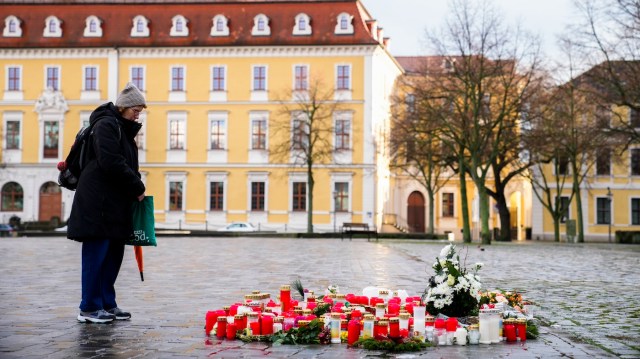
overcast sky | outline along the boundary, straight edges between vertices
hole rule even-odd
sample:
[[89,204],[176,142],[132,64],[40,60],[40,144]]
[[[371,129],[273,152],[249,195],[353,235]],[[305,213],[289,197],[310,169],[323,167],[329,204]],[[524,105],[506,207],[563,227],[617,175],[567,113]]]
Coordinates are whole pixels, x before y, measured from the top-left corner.
[[[383,27],[385,37],[391,37],[390,50],[394,56],[428,55],[424,42],[425,29],[440,28],[449,9],[450,0],[361,0],[371,15],[378,20],[378,25]],[[496,8],[504,14],[506,21],[512,24],[518,22],[527,30],[540,35],[544,51],[551,57],[559,57],[556,43],[556,35],[564,30],[567,24],[576,20],[577,12],[573,6],[572,0],[493,0]]]

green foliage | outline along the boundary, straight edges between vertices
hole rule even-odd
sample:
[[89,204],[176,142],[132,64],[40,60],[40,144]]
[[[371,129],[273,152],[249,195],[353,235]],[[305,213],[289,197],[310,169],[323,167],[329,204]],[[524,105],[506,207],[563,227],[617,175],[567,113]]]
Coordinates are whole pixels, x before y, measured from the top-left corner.
[[527,320],[527,326],[526,335],[527,339],[537,339],[539,336],[539,332],[538,327],[534,320],[530,319],[531,320]]
[[326,313],[330,312],[331,308],[331,305],[327,303],[323,302],[316,302],[318,303],[316,307],[315,309],[314,307],[313,314],[317,317],[321,317]]
[[389,339],[377,340],[373,338],[368,338],[366,339],[360,339],[353,344],[353,347],[361,347],[368,350],[374,350],[396,352],[419,351],[431,346],[429,343],[424,343],[417,339],[405,338],[406,339],[395,340]]
[[319,334],[324,331],[324,326],[318,319],[314,319],[306,326],[297,328],[293,328],[285,332],[284,331],[274,334],[270,338],[274,345],[293,344],[321,344]]
[[300,279],[295,279],[291,285],[294,290],[299,294],[301,298],[304,298],[304,287]]

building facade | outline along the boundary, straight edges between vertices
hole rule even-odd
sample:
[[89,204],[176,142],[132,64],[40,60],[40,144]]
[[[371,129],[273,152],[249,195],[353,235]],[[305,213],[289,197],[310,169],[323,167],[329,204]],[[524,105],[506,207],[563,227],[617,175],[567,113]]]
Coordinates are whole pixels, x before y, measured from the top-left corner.
[[332,231],[343,222],[363,222],[380,227],[384,206],[389,199],[387,151],[384,138],[389,126],[389,97],[401,68],[387,50],[387,41],[377,23],[358,0],[312,1],[283,1],[205,3],[185,1],[48,3],[44,6],[25,0],[0,7],[0,16],[4,21],[0,45],[0,77],[5,81],[0,106],[2,139],[0,181],[2,192],[1,223],[16,215],[24,221],[59,219],[63,221],[69,216],[73,193],[57,187],[57,162],[64,160],[78,130],[87,124],[91,111],[104,102],[113,101],[127,82],[134,82],[144,93],[149,107],[141,117],[143,127],[137,138],[141,168],[148,195],[154,196],[157,227],[212,230],[232,221],[248,221],[263,230],[305,231],[307,222],[307,179],[304,168],[291,161],[274,158],[273,148],[293,132],[284,135],[275,129],[293,123],[295,115],[282,110],[297,100],[286,94],[297,93],[308,97],[314,83],[322,83],[341,107],[331,117],[333,157],[314,164],[315,183],[313,217],[316,231]]

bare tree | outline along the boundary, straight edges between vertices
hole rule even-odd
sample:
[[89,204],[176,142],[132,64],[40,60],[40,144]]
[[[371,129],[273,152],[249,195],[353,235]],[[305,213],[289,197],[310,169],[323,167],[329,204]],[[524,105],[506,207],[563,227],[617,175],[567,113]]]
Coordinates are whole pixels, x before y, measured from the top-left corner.
[[423,186],[427,193],[429,210],[428,229],[427,233],[435,234],[435,195],[455,172],[447,171],[446,155],[441,141],[438,136],[438,121],[430,117],[430,106],[422,106],[424,98],[415,94],[424,94],[422,87],[424,78],[417,73],[412,73],[400,81],[399,87],[403,91],[392,98],[392,129],[390,137],[391,154],[392,158],[391,163],[392,168],[397,168]]
[[[520,112],[530,95],[540,64],[538,41],[520,30],[506,27],[497,11],[487,3],[477,4],[470,1],[458,0],[452,2],[452,14],[445,28],[439,33],[428,34],[428,38],[435,51],[445,59],[443,65],[451,70],[442,74],[442,78],[434,83],[440,107],[444,104],[448,119],[441,122],[441,137],[449,152],[455,154],[458,171],[466,172],[474,182],[479,198],[480,233],[483,244],[492,243],[489,228],[489,196],[487,185],[493,169],[502,170],[496,165],[505,153],[505,145],[510,143],[514,146],[518,143],[511,140],[519,132]],[[517,153],[519,148],[512,148],[512,152]],[[465,177],[461,176],[461,185]]]
[[640,1],[636,0],[576,0],[575,4],[582,14],[581,21],[570,29],[570,33],[565,36],[576,48],[580,50],[579,55],[590,69],[583,75],[592,85],[591,89],[594,100],[599,101],[601,105],[609,105],[613,104],[627,107],[632,112],[615,112],[616,120],[610,131],[626,134],[629,140],[627,144],[640,142]]
[[335,99],[333,88],[326,87],[320,79],[312,79],[305,90],[288,89],[278,100],[280,107],[276,119],[273,120],[270,135],[273,139],[271,149],[271,155],[274,159],[288,164],[293,167],[301,167],[306,170],[307,178],[306,200],[307,222],[307,233],[313,233],[314,173],[314,167],[331,162],[336,151],[333,141],[335,136],[334,115],[342,109],[342,102]]

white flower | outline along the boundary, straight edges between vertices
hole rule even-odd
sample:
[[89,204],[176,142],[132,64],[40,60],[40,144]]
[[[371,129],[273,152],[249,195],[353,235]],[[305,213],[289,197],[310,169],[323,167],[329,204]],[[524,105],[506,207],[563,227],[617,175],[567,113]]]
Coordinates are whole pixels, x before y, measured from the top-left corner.
[[445,267],[447,262],[446,259],[440,259],[439,262],[442,267]]
[[451,244],[446,246],[441,250],[439,257],[447,257],[447,256],[452,248],[453,244],[452,246]]
[[449,286],[453,286],[455,283],[455,277],[453,275],[449,274],[448,276],[447,283]]
[[475,266],[476,270],[477,270],[481,269],[484,265],[483,263],[479,262],[475,264]]

